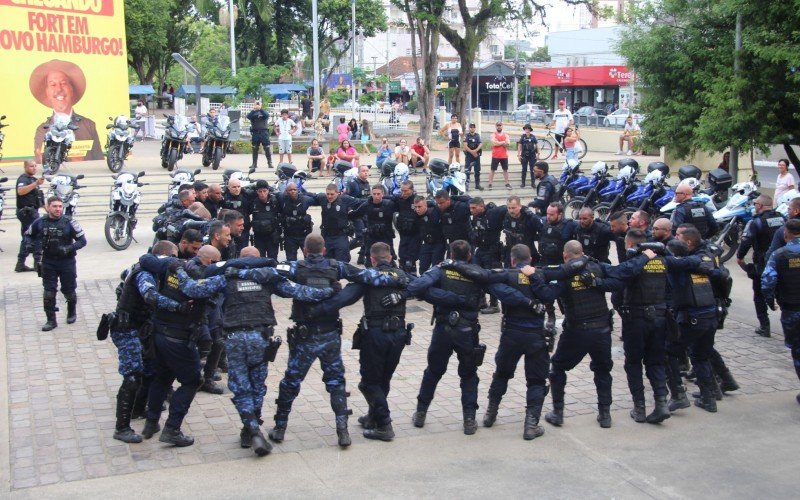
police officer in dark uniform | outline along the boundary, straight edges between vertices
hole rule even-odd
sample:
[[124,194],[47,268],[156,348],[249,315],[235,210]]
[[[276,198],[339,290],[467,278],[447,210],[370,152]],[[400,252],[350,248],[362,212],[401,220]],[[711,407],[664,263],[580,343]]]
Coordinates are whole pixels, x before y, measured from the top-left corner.
[[666,247],[673,238],[671,221],[667,217],[662,217],[655,220],[653,224],[651,236],[648,239],[648,241],[661,243]]
[[475,189],[482,191],[483,189],[480,183],[480,176],[481,168],[480,161],[482,153],[482,143],[480,135],[476,130],[476,125],[470,122],[468,131],[464,136],[463,148],[465,153],[465,171],[468,185],[473,168],[475,177]]
[[[562,302],[565,316],[562,334],[559,338],[555,353],[551,359],[550,379],[553,404],[553,411],[545,415],[545,420],[557,426],[563,425],[564,396],[567,377],[566,372],[578,365],[588,353],[591,359],[590,367],[593,372],[598,399],[598,422],[602,428],[611,428],[610,406],[612,401],[612,382],[611,371],[613,364],[611,357],[611,331],[610,314],[604,293],[621,289],[623,285],[621,281],[606,274],[599,263],[590,260],[583,271],[571,278],[559,279],[553,287]],[[564,261],[568,263],[575,259],[584,259],[584,254],[580,243],[572,239],[565,244],[562,252]]]
[[25,265],[25,261],[28,255],[32,253],[34,257],[34,268],[41,260],[41,247],[30,248],[25,244],[24,235],[31,224],[39,217],[38,210],[41,206],[42,193],[40,187],[45,181],[44,177],[35,178],[37,166],[34,160],[26,160],[23,164],[24,172],[18,179],[16,185],[16,215],[21,224],[21,240],[15,272],[27,272],[35,270]]
[[432,266],[438,265],[444,258],[446,246],[440,218],[440,213],[437,206],[433,202],[428,202],[424,196],[416,196],[414,202],[414,207],[418,225],[420,245],[419,256],[419,274],[422,274]]
[[250,129],[252,146],[252,167],[257,167],[259,146],[263,147],[269,168],[273,168],[271,154],[271,149],[268,120],[268,113],[262,109],[261,101],[255,101],[253,110],[247,114],[246,118],[250,121],[251,125]]
[[443,189],[434,194],[435,201],[439,211],[443,235],[447,244],[451,243],[458,240],[468,240],[469,236],[469,222],[470,214],[468,202],[464,201],[452,199],[449,193]]
[[679,225],[686,223],[692,224],[700,231],[702,238],[706,239],[712,236],[718,232],[718,225],[711,212],[705,205],[705,203],[698,201],[693,201],[693,191],[691,187],[687,185],[680,185],[676,188],[675,195],[675,199],[678,204],[673,213],[671,221],[673,225],[673,230],[676,231]]
[[[765,337],[771,337],[770,324],[767,307],[761,288],[761,277],[766,263],[765,256],[774,236],[775,232],[783,226],[784,222],[782,215],[772,209],[772,198],[761,194],[754,202],[756,217],[749,221],[745,227],[737,253],[737,262],[752,280],[753,288],[753,299],[757,316],[760,326],[755,330],[756,334]],[[753,253],[753,263],[749,266],[745,265],[744,258],[752,247]]]
[[[485,204],[482,198],[476,197],[469,200],[469,207],[471,215],[470,222],[469,240],[474,252],[473,263],[485,269],[502,269],[503,247],[500,238],[507,209],[503,206],[497,207],[493,203]],[[497,297],[491,294],[488,307],[483,297],[481,314],[494,314],[499,312]]]
[[[463,426],[465,434],[470,435],[477,431],[476,417],[479,380],[477,370],[482,363],[486,345],[479,343],[478,335],[480,328],[478,322],[480,302],[488,282],[481,283],[475,278],[484,276],[488,273],[479,267],[468,263],[472,257],[469,242],[462,240],[457,240],[450,244],[450,253],[459,269],[446,269],[440,266],[434,267],[408,285],[408,293],[435,304],[434,315],[436,321],[427,355],[428,365],[423,375],[418,398],[417,408],[412,420],[414,426],[423,428],[428,409],[439,381],[446,371],[449,360],[454,351],[458,358],[458,373],[461,380],[461,400],[464,419]],[[451,301],[438,300],[430,295],[433,290],[450,291]]]
[[517,152],[518,159],[520,160],[522,169],[521,176],[521,188],[526,187],[526,179],[529,169],[531,175],[532,185],[534,181],[534,164],[537,160],[539,152],[539,147],[537,139],[532,133],[532,128],[530,124],[523,125],[523,133],[518,141]]
[[[385,198],[385,187],[381,184],[377,184],[372,187],[371,194],[364,203],[350,213],[350,219],[365,220],[365,242],[362,253],[369,257],[369,250],[373,244],[379,242],[386,243],[389,247],[393,258],[396,258],[393,245],[394,234],[393,221],[398,208],[391,199]],[[372,263],[368,261],[364,263],[369,267]]]
[[489,391],[489,400],[483,423],[484,427],[491,427],[496,420],[501,400],[507,390],[508,382],[513,376],[520,358],[524,356],[525,375],[527,388],[526,397],[526,413],[523,436],[526,441],[543,435],[544,430],[539,424],[543,404],[548,391],[547,382],[550,359],[547,338],[543,330],[545,307],[542,301],[553,301],[555,297],[538,272],[529,278],[519,270],[531,262],[531,253],[528,245],[518,244],[510,249],[512,269],[504,270],[505,282],[489,285],[489,292],[501,299],[503,310],[500,341],[495,358],[496,367]]
[[415,193],[413,183],[409,180],[402,182],[400,189],[400,193],[391,197],[397,208],[397,214],[395,218],[395,226],[400,238],[398,251],[400,267],[406,272],[416,274],[417,268],[416,262],[419,258],[420,246],[419,224],[414,205]]
[[[564,216],[564,206],[557,202],[552,202],[547,207],[543,227],[540,233],[539,246],[539,252],[541,256],[541,266],[556,266],[563,263],[563,249],[566,242],[571,240],[576,231],[577,223],[573,220],[567,220]],[[553,304],[548,303],[546,329],[555,332],[555,310]]]
[[47,215],[41,217],[31,224],[25,234],[25,244],[35,248],[42,248],[43,258],[41,266],[41,275],[44,287],[43,305],[47,320],[41,331],[50,331],[57,327],[56,312],[56,292],[60,280],[62,292],[67,302],[67,323],[71,324],[76,322],[77,288],[76,252],[88,244],[83,230],[76,220],[63,214],[63,204],[58,197],[52,196],[46,202]]
[[[769,258],[762,276],[763,293],[767,303],[774,311],[776,298],[781,310],[781,320],[786,346],[790,348],[795,370],[800,380],[800,220],[791,219],[785,223],[784,238],[786,245],[773,253]],[[800,392],[795,398],[800,404]]]
[[537,161],[533,167],[533,177],[539,182],[536,186],[536,197],[528,206],[534,209],[538,214],[545,215],[548,207],[551,203],[556,202],[557,186],[558,182],[557,179],[549,174],[549,164],[544,161]]
[[[152,274],[143,270],[137,262],[123,273],[123,280],[118,287],[118,298],[115,314],[104,318],[112,340],[118,351],[118,370],[123,379],[117,394],[116,423],[113,438],[128,443],[140,443],[143,438],[130,427],[133,408],[139,390],[143,389],[142,382],[146,369],[143,357],[142,339],[149,340],[149,328],[143,330],[150,318],[152,307],[160,307],[177,311],[181,309],[181,304],[158,293],[156,280]],[[167,241],[160,241],[153,246],[152,254],[156,256],[174,256],[178,253],[175,245]]]
[[358,207],[363,202],[345,194],[340,194],[336,184],[328,184],[325,193],[316,194],[313,204],[321,206],[321,233],[325,241],[326,256],[341,262],[349,263],[350,259],[350,247],[348,236],[353,230],[353,225],[348,216],[351,210]]
[[241,182],[237,179],[231,179],[228,183],[226,191],[224,195],[223,208],[235,210],[243,216],[244,222],[244,227],[242,232],[236,239],[236,248],[241,249],[250,245],[250,230],[251,226],[249,209],[251,204],[251,199],[249,195],[241,189]]
[[253,232],[253,244],[259,251],[262,257],[267,256],[273,259],[277,259],[281,240],[280,207],[278,199],[274,194],[270,193],[268,183],[264,180],[257,180],[256,185],[256,196],[252,201],[247,211],[251,216],[251,225]]
[[616,211],[609,218],[609,223],[616,249],[618,263],[624,262],[627,258],[625,244],[625,236],[629,228],[628,225],[628,217],[626,213],[622,211]]
[[[371,194],[371,187],[369,179],[369,167],[362,165],[359,168],[357,177],[352,180],[348,185],[346,189],[346,194],[358,200],[367,200]],[[353,226],[355,233],[355,238],[350,244],[350,249],[361,247],[357,260],[357,264],[361,265],[366,263],[365,257],[366,249],[365,239],[367,227],[366,227],[366,217],[353,218]]]
[[[336,417],[336,426],[339,446],[345,447],[351,444],[348,428],[348,417],[351,412],[347,407],[345,388],[344,369],[341,354],[341,322],[338,309],[322,315],[313,309],[310,303],[293,300],[291,318],[297,325],[289,330],[290,354],[285,374],[280,383],[279,395],[276,401],[275,427],[268,433],[271,440],[278,442],[283,441],[293,402],[299,393],[301,384],[313,362],[319,358],[324,375],[323,379],[330,396],[332,409]],[[359,269],[342,262],[325,257],[325,243],[320,236],[312,234],[306,237],[304,248],[305,260],[283,264],[278,268],[298,284],[319,288],[337,287],[340,278],[373,286],[405,286],[407,280],[403,277],[390,276],[375,269]]]
[[283,243],[287,261],[297,261],[297,252],[302,248],[306,236],[311,233],[314,224],[311,216],[308,212],[308,208],[315,203],[313,198],[304,194],[300,194],[295,183],[290,182],[283,193],[277,193],[284,236]]
[[579,213],[579,220],[574,233],[573,238],[581,243],[585,254],[601,262],[610,263],[609,256],[610,244],[614,239],[614,234],[608,224],[599,220],[594,220],[594,213],[592,209],[588,207],[583,207]]
[[[786,245],[786,244],[782,230],[779,230],[773,235],[773,239],[765,256],[765,260],[768,260],[771,254],[778,249]],[[800,219],[800,197],[792,199],[789,203],[787,211],[788,219]]]
[[542,226],[541,218],[536,215],[528,208],[522,206],[520,198],[515,195],[507,197],[506,206],[506,211],[502,223],[502,229],[505,236],[505,248],[503,260],[506,267],[511,267],[510,260],[510,249],[517,244],[524,244],[530,248],[533,262],[538,262],[540,257],[537,251],[535,243],[539,236]]

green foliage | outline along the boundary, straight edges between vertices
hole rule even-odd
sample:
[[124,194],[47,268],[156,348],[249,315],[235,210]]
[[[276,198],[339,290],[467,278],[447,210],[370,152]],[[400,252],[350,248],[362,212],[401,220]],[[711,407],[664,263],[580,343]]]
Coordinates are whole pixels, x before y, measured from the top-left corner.
[[373,92],[365,92],[360,95],[358,99],[358,103],[362,105],[370,105],[381,100],[385,94],[379,91]]
[[[733,145],[744,151],[764,149],[770,144],[797,144],[800,125],[800,76],[791,70],[800,64],[800,33],[787,18],[787,8],[796,12],[799,4],[795,0],[790,8],[786,4],[746,0],[663,0],[644,4],[632,11],[632,26],[621,42],[620,50],[637,74],[639,87],[643,88],[641,110],[648,117],[643,125],[647,128],[646,143],[650,146],[670,146],[681,157],[697,151],[722,151]],[[741,74],[735,74],[733,68],[735,56],[734,38],[736,13],[743,16]]]
[[237,89],[237,99],[240,100],[247,98],[260,98],[266,102],[271,102],[271,97],[268,92],[262,88],[262,84],[277,82],[281,76],[290,71],[289,68],[282,66],[265,66],[259,64],[238,69],[236,76],[228,76],[226,83]]
[[[535,49],[533,52],[529,54],[524,51],[519,51],[518,60],[522,62],[548,62],[551,60],[549,54],[547,46],[543,46]],[[504,58],[508,60],[513,60],[517,54],[517,50],[512,41],[504,47]]]
[[418,101],[415,99],[411,99],[406,105],[407,110],[412,114],[416,113],[418,106]]
[[331,106],[335,107],[339,106],[345,102],[349,98],[350,94],[346,91],[342,90],[332,91],[328,92],[327,96],[331,105]]

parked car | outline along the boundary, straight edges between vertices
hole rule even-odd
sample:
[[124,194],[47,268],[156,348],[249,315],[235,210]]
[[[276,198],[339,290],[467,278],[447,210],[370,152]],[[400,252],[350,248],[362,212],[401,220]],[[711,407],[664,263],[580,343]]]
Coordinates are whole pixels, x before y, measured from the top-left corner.
[[606,126],[623,127],[626,120],[629,115],[633,116],[634,123],[639,124],[644,118],[644,116],[635,112],[628,108],[620,108],[615,111],[604,118],[603,123]]
[[598,125],[602,123],[603,117],[607,116],[607,112],[602,108],[589,106],[585,106],[578,109],[574,114],[574,119],[577,124]]
[[519,106],[516,110],[512,112],[512,119],[515,121],[522,121],[527,123],[536,122],[546,123],[547,113],[543,106],[538,104],[527,103]]

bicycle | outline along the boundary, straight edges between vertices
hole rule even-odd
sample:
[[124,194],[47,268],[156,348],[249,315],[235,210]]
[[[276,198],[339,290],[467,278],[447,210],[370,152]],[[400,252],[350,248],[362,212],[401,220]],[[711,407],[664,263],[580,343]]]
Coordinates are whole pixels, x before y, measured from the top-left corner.
[[[542,160],[550,159],[553,154],[557,141],[556,141],[551,128],[547,128],[547,134],[543,137],[537,137],[539,144],[540,153],[539,158]],[[588,151],[588,146],[584,139],[580,138],[577,142],[575,147],[576,159],[583,159],[586,155]],[[559,152],[563,154],[565,149],[559,145]]]

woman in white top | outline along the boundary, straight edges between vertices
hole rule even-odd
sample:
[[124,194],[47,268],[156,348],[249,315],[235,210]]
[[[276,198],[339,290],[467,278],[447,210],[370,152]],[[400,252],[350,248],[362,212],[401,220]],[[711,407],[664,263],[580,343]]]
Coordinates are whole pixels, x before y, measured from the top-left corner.
[[410,148],[407,144],[407,142],[405,139],[401,139],[398,146],[395,148],[394,155],[396,160],[400,163],[410,164],[411,159],[410,156]]
[[778,167],[779,173],[776,182],[775,194],[774,198],[776,202],[782,195],[791,190],[796,188],[796,184],[793,175],[788,171],[789,163],[788,159],[780,159],[778,162]]

